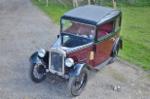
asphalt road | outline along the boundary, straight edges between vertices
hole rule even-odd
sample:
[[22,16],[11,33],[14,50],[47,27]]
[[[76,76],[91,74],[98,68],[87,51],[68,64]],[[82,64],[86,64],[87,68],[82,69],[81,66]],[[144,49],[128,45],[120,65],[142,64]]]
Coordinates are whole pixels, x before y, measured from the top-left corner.
[[[48,77],[45,81],[39,84],[36,84],[32,82],[29,76],[29,70],[30,66],[28,60],[30,55],[38,48],[42,48],[49,49],[51,44],[56,40],[56,36],[59,32],[59,27],[54,24],[48,17],[30,2],[30,0],[0,0],[0,99],[67,99],[72,98],[67,95],[67,81],[64,80],[58,77],[52,76]],[[142,70],[133,65],[121,61],[117,61],[112,64],[107,66],[99,72],[90,72],[90,76],[89,81],[84,92],[78,97],[76,99],[131,99],[150,99],[150,75]],[[116,86],[122,87],[118,91],[112,89]]]

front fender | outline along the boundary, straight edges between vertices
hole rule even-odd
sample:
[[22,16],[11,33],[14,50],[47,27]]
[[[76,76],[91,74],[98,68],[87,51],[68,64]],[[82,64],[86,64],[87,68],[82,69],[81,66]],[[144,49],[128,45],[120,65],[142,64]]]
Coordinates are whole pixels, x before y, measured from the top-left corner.
[[82,63],[83,64],[75,64],[73,69],[70,71],[69,76],[71,77],[80,75],[81,72],[84,67],[86,67],[86,64]]
[[35,64],[42,63],[38,56],[38,52],[36,52],[32,54],[30,58],[30,62],[31,64]]
[[33,64],[38,63],[36,62],[41,62],[47,66],[48,66],[49,62],[49,51],[46,51],[46,53],[44,57],[42,58],[41,59],[38,55],[38,52],[33,53],[30,58],[30,62]]

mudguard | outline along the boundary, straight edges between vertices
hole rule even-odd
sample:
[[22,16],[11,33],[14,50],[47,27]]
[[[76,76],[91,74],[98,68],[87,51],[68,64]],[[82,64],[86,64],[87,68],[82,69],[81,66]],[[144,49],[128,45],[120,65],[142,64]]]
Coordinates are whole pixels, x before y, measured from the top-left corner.
[[37,64],[37,63],[46,65],[46,67],[48,67],[49,61],[49,53],[48,50],[43,58],[41,58],[38,56],[38,52],[33,53],[30,58],[31,65],[32,64]]
[[69,75],[70,77],[77,76],[79,75],[84,67],[86,67],[86,64],[82,63],[83,64],[75,64],[73,69],[70,71]]
[[38,56],[38,52],[36,52],[32,54],[30,58],[30,60],[31,64],[35,64],[42,63]]
[[122,49],[123,43],[122,39],[120,38],[122,37],[118,37],[115,42],[114,42],[112,51],[111,56],[113,56],[116,49],[119,48],[119,49],[117,50]]

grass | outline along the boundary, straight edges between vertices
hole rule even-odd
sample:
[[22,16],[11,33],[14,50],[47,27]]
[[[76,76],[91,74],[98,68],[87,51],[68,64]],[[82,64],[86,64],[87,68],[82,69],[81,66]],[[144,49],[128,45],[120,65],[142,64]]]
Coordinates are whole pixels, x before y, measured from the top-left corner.
[[120,54],[120,55],[123,59],[127,60],[132,63],[136,64],[143,68],[145,70],[150,70],[150,23],[149,25],[150,19],[150,7],[124,7],[120,9],[123,11],[123,19],[121,35],[123,36],[124,43],[124,47]]
[[54,22],[58,24],[59,23],[60,15],[61,17],[64,13],[65,12],[69,10],[70,9],[72,8],[69,6],[65,6],[55,3],[52,1],[54,0],[49,0],[49,2],[52,2],[54,3],[49,3],[49,6],[46,6],[45,1],[46,0],[41,0],[39,3],[38,0],[32,0],[32,2],[45,12]]
[[[150,7],[138,7],[124,6],[119,8],[122,10],[123,14],[122,28],[121,35],[123,37],[124,45],[123,50],[121,50],[119,56],[123,59],[124,59],[141,67],[145,70],[150,70],[150,22]],[[54,22],[59,23],[60,16],[61,16],[67,11],[72,8],[69,6],[63,6],[59,4],[54,3],[50,3],[53,1],[50,1],[48,8],[43,1],[39,2],[36,0],[32,0],[35,5],[36,5],[48,15]]]

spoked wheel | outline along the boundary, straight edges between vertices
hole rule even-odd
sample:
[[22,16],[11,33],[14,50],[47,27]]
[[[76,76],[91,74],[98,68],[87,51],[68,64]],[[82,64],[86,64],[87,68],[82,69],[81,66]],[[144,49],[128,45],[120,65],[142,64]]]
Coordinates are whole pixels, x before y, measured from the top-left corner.
[[46,70],[42,64],[35,64],[31,66],[31,78],[34,82],[38,83],[44,80],[45,80],[46,76]]
[[77,96],[81,94],[85,87],[87,83],[88,79],[88,70],[85,68],[83,68],[80,74],[80,75],[73,77],[70,78],[69,81],[68,87],[70,95],[73,96]]

